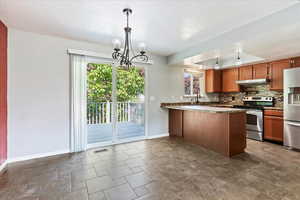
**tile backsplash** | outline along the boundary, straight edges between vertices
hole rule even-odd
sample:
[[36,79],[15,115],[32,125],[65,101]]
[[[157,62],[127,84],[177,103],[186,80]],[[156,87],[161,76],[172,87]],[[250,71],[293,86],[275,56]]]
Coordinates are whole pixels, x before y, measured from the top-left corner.
[[264,84],[266,85],[260,85],[246,86],[248,87],[242,86],[241,88],[241,92],[237,93],[221,93],[220,96],[220,103],[233,104],[243,104],[242,99],[245,96],[270,96],[274,97],[275,101],[275,107],[283,107],[283,92],[281,91],[270,91],[270,85],[268,84]]

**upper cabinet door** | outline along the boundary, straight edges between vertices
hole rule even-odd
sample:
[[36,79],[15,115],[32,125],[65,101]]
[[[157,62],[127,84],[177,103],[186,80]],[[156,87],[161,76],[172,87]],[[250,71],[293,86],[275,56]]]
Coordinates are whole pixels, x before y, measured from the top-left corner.
[[237,68],[234,68],[230,69],[226,69],[222,70],[222,91],[225,92],[239,92],[240,90],[240,88],[238,84],[236,84],[236,82],[239,78],[239,69]]
[[210,69],[205,71],[205,83],[206,93],[212,93],[221,92],[221,72],[220,70],[216,70]]
[[300,67],[300,57],[295,57],[297,58],[293,58],[292,61],[292,67]]
[[274,62],[271,63],[270,69],[271,77],[271,81],[270,90],[283,90],[283,70],[291,67],[291,64],[290,59],[286,59],[288,60],[282,60]]
[[253,79],[253,68],[251,64],[250,66],[246,66],[242,67],[239,68],[239,80],[249,80]]
[[253,79],[262,79],[269,78],[269,72],[268,67],[269,69],[268,65],[270,64],[266,63],[261,63],[263,64],[257,64],[253,65]]

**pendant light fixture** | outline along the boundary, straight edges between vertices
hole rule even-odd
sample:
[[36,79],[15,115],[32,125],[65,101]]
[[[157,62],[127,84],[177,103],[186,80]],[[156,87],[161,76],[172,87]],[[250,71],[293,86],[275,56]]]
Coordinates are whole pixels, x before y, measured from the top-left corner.
[[214,69],[219,70],[220,68],[219,61],[219,57],[216,58],[216,62],[214,68]]
[[113,59],[118,61],[119,65],[120,66],[128,70],[132,67],[132,64],[134,60],[138,59],[143,62],[147,62],[148,61],[148,57],[145,50],[146,49],[146,45],[142,42],[139,46],[139,53],[137,54],[134,52],[131,41],[131,27],[129,27],[129,15],[131,15],[133,11],[129,8],[125,8],[124,10],[123,8],[123,12],[126,16],[127,21],[126,26],[124,29],[125,33],[125,40],[124,47],[125,48],[121,49],[121,43],[118,39],[113,41],[114,51],[112,54]]
[[235,66],[239,66],[243,63],[242,62],[240,55],[240,51],[239,50],[237,51],[238,55],[235,63],[237,65]]

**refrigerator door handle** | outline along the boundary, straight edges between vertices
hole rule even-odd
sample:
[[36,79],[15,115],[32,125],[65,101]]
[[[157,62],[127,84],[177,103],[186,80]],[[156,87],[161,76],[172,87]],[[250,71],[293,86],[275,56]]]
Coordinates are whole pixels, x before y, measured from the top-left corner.
[[300,123],[286,122],[288,125],[300,127]]

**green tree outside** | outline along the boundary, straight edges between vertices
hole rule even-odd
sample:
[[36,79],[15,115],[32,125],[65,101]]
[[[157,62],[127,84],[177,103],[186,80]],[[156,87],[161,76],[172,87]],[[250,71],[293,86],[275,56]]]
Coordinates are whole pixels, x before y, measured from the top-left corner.
[[[87,74],[87,82],[88,92],[87,96],[89,102],[103,102],[112,101],[112,66],[108,64],[94,64],[92,63],[88,65]],[[144,71],[136,68],[132,68],[128,70],[125,70],[121,68],[117,68],[117,102],[131,101],[137,98],[138,94],[144,94]]]

